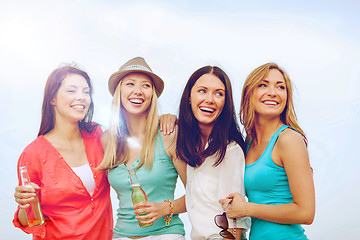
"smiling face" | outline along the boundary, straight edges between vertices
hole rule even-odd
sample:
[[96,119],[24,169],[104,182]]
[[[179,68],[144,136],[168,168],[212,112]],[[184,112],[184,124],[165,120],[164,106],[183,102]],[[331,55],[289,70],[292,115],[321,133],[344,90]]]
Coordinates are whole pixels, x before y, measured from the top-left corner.
[[194,116],[197,120],[200,127],[208,127],[212,129],[217,119],[221,113],[225,103],[225,87],[221,80],[216,76],[212,74],[208,73],[203,75],[196,81],[191,90],[189,99],[191,106],[192,112]]
[[279,117],[284,110],[286,106],[287,100],[287,90],[284,78],[280,71],[276,69],[271,69],[266,77],[258,83],[253,93],[253,99],[255,112],[257,116],[264,116],[272,118],[277,117],[281,118]]
[[147,116],[148,110],[151,104],[153,93],[153,85],[150,77],[145,74],[139,73],[132,73],[125,76],[121,81],[120,92],[121,104],[123,108],[127,114],[140,115]]
[[85,116],[88,111],[91,101],[90,95],[89,93],[90,89],[88,84],[86,80],[83,76],[76,74],[70,74],[65,77],[61,84],[55,97],[51,103],[53,105],[55,113],[55,120],[64,119],[73,122],[77,122],[82,120]]

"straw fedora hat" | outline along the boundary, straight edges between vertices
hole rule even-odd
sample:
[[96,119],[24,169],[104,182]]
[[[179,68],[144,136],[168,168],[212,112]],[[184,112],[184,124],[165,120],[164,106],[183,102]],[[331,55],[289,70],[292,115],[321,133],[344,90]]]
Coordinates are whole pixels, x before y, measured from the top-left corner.
[[119,70],[111,75],[111,76],[108,83],[108,87],[111,94],[114,95],[115,90],[121,79],[126,75],[130,73],[143,73],[149,76],[152,80],[153,84],[154,84],[156,93],[158,97],[160,96],[162,92],[164,87],[164,83],[162,79],[160,77],[153,73],[151,69],[145,61],[145,59],[141,57],[135,57],[127,62],[119,68]]

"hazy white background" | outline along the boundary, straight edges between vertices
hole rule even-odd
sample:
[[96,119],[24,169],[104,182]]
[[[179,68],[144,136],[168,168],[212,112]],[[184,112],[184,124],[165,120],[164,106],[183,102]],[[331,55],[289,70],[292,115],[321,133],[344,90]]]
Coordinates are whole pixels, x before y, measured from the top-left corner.
[[[23,148],[35,138],[39,129],[43,90],[48,74],[62,63],[75,62],[91,76],[95,89],[95,121],[107,126],[109,121],[111,98],[106,86],[109,76],[128,60],[136,56],[143,56],[155,72],[165,80],[165,89],[160,99],[160,113],[177,113],[180,97],[186,81],[193,71],[208,64],[221,66],[231,77],[237,112],[239,108],[242,85],[247,75],[257,66],[273,60],[287,70],[295,86],[295,104],[299,120],[308,137],[310,154],[316,189],[316,216],[313,224],[305,227],[309,239],[359,239],[360,159],[357,154],[359,150],[360,92],[360,4],[358,0],[326,1],[218,1],[209,0],[191,1],[86,1],[82,0],[38,1],[0,0],[0,155],[1,163],[0,225],[1,239],[9,240],[32,239],[19,229],[15,229],[11,222],[17,205],[13,198],[14,188],[17,184],[16,171],[17,160]],[[183,214],[188,240],[191,227],[185,214]],[[180,183],[177,195],[183,194],[183,190]],[[114,212],[118,200],[113,196]]]

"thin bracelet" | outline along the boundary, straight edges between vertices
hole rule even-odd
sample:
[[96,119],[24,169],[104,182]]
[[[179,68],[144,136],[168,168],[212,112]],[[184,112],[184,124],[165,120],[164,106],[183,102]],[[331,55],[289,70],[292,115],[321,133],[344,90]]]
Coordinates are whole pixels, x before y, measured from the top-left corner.
[[174,211],[174,209],[173,202],[169,200],[164,200],[164,202],[168,202],[169,204],[170,210],[170,214],[165,216],[164,217],[165,225],[168,226],[169,226],[169,222],[171,221]]

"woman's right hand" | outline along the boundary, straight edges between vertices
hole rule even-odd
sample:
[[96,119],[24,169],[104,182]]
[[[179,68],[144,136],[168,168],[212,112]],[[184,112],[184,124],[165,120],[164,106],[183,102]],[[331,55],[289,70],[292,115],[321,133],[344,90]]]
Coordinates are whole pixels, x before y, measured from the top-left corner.
[[163,114],[165,115],[161,115],[159,120],[160,130],[164,135],[170,135],[174,130],[175,126],[177,123],[177,119],[176,115],[168,114]]
[[31,202],[35,201],[36,199],[36,191],[34,190],[39,190],[40,188],[37,184],[33,183],[31,183],[32,187],[24,186],[17,186],[15,189],[14,197],[16,202],[19,204],[19,207],[24,209],[29,207]]

